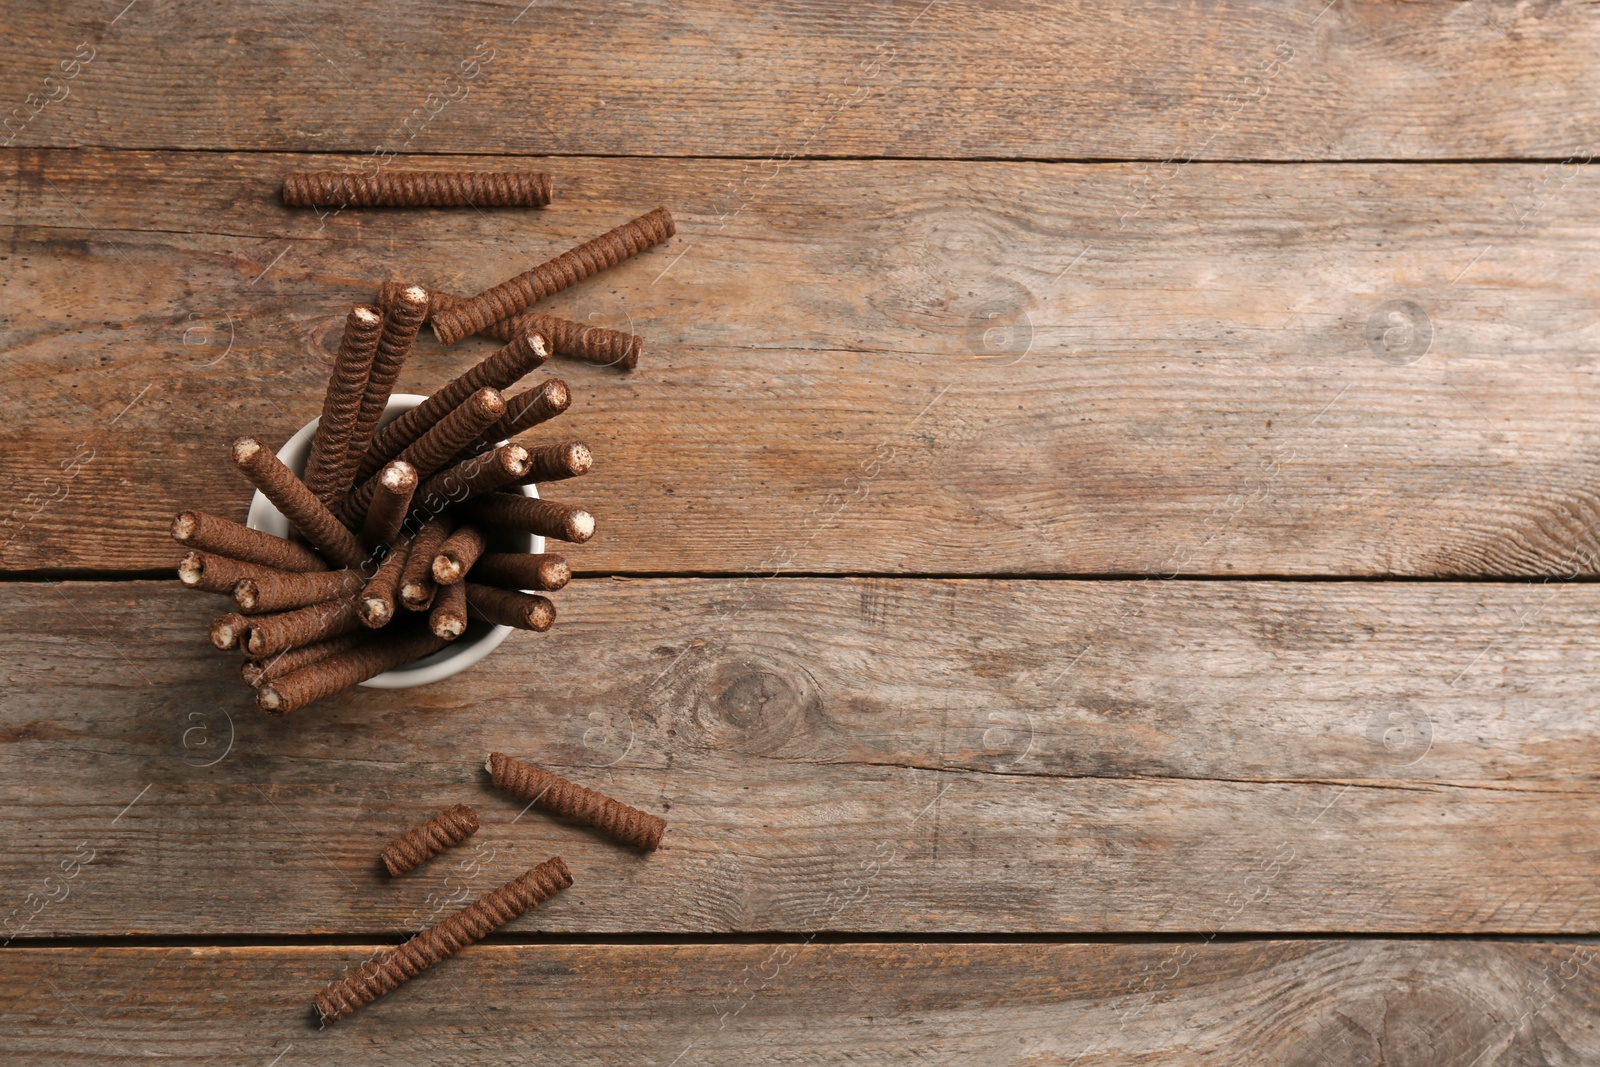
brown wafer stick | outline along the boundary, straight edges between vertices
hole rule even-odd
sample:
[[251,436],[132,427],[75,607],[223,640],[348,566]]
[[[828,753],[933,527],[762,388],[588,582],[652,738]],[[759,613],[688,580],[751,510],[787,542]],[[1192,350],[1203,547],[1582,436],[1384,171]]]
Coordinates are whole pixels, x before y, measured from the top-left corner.
[[453,640],[464,632],[468,624],[468,616],[465,583],[455,583],[447,586],[437,586],[429,616],[429,628],[432,633],[444,640]]
[[387,458],[398,455],[476,391],[485,388],[505,390],[548,359],[548,349],[543,339],[537,335],[523,335],[516,338],[488,358],[438,389],[423,402],[405,412],[377,431],[357,473],[358,478],[366,478],[379,468]]
[[507,413],[480,436],[475,450],[490,447],[557,416],[570,407],[571,395],[568,385],[560,379],[547,379],[535,387],[507,399]]
[[252,658],[262,659],[301,645],[311,644],[357,630],[361,625],[359,613],[360,599],[359,595],[324,601],[283,613],[253,616],[248,621],[250,631],[245,647]]
[[553,591],[563,588],[571,579],[570,567],[564,557],[555,554],[537,553],[489,553],[480,557],[468,573],[468,577],[475,582],[510,589],[534,589]]
[[380,303],[384,316],[384,323],[356,422],[352,430],[342,472],[342,492],[356,480],[356,472],[365,456],[412,344],[428,312],[428,292],[420,286],[392,283],[380,289]]
[[323,1026],[344,1018],[428,968],[444,960],[572,884],[570,870],[559,857],[553,857],[474,902],[461,911],[368,962],[329,985],[314,997],[314,1006]]
[[411,550],[411,540],[405,539],[396,543],[372,577],[361,591],[359,612],[362,624],[370,628],[379,628],[387,624],[394,615],[396,597],[400,579]]
[[361,529],[361,540],[370,548],[391,544],[398,535],[411,505],[419,480],[416,468],[403,460],[394,460],[384,466],[375,479],[376,486]]
[[325,557],[343,566],[357,566],[367,554],[354,536],[289,469],[254,437],[241,437],[232,445],[232,458],[241,471]]
[[457,804],[408,831],[383,849],[379,857],[391,877],[397,877],[415,868],[425,861],[468,838],[480,828],[476,812],[467,805]]
[[295,572],[280,571],[209,553],[190,551],[177,566],[177,577],[185,586],[203,591],[230,595],[238,583],[247,578],[275,576],[292,576]]
[[376,634],[367,642],[266,682],[258,688],[256,701],[258,709],[273,714],[286,714],[387,671],[421,658],[444,646],[443,640],[424,630],[413,630],[399,634]]
[[670,213],[663,207],[647,213],[469,299],[436,312],[432,317],[433,330],[442,343],[449,344],[502,319],[510,317],[533,303],[614,265],[672,236],[675,229]]
[[432,561],[439,547],[449,535],[453,525],[452,520],[441,516],[432,519],[425,523],[416,534],[399,584],[399,600],[405,608],[415,611],[425,610],[431,605],[435,595],[436,585],[432,576]]
[[487,541],[481,530],[472,524],[464,524],[448,537],[437,550],[431,564],[431,570],[436,584],[443,586],[461,582],[467,571],[486,549]]
[[340,597],[348,597],[358,592],[365,583],[365,576],[359,568],[331,571],[270,575],[260,574],[242,579],[233,587],[232,594],[239,611],[247,615],[281,612]]
[[[552,354],[575,358],[596,364],[630,370],[637,367],[645,339],[637,335],[562,318],[530,312],[521,312],[509,318],[497,321],[477,331],[482,335],[505,341],[529,332],[536,333],[545,338]],[[430,308],[436,310],[461,302],[465,298],[436,290],[430,290]]]
[[290,207],[368,208],[375,207],[543,207],[552,200],[552,179],[548,173],[528,171],[500,172],[447,171],[437,172],[383,170],[375,174],[305,171],[285,174],[281,192],[283,204]]
[[172,536],[180,544],[220,556],[288,571],[305,572],[327,570],[331,565],[306,546],[202,512],[190,510],[179,513],[173,521]]
[[664,820],[532,765],[497,752],[492,752],[485,766],[495,788],[551,812],[594,828],[614,838],[647,851],[657,849],[667,824]]
[[577,543],[584,543],[593,536],[595,525],[593,516],[585,510],[551,501],[502,492],[489,494],[466,501],[462,506],[462,514],[486,527],[501,527]]
[[[448,464],[453,456],[478,437],[481,432],[505,413],[505,401],[496,389],[482,389],[475,392],[403,451],[398,458],[415,467],[419,477],[425,477]],[[376,486],[376,479],[369,479],[354,489],[344,502],[344,516],[353,521],[365,515]]]
[[427,514],[436,514],[451,504],[525,481],[528,473],[529,453],[521,445],[507,444],[456,464],[431,476],[414,497],[415,508]]
[[383,316],[376,307],[356,306],[349,313],[330,377],[320,420],[313,436],[303,478],[308,488],[327,506],[341,497],[345,487],[341,482],[350,445],[350,438],[362,405],[367,383],[383,325]]
[[465,582],[467,601],[470,609],[495,625],[503,625],[538,632],[548,631],[553,625],[556,615],[555,605],[547,597],[471,582]]
[[213,645],[219,649],[230,650],[240,647],[242,642],[247,641],[252,621],[237,613],[229,613],[218,617],[210,624],[209,637]]
[[592,453],[584,443],[573,440],[529,449],[529,462],[527,474],[520,480],[521,484],[527,484],[562,480],[583,475],[591,469],[593,461]]
[[266,681],[279,677],[357,646],[377,637],[364,629],[318,642],[293,648],[260,660],[246,660],[241,665],[241,680],[255,689]]

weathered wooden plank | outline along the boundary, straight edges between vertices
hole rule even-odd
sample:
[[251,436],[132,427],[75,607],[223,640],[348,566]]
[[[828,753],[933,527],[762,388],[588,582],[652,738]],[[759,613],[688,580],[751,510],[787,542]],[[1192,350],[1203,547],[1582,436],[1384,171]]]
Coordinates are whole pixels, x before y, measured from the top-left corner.
[[[388,932],[409,928],[441,899],[478,892],[557,851],[570,861],[579,883],[527,922],[554,931],[1287,931],[1582,932],[1600,927],[1600,857],[1588,834],[1598,815],[1596,586],[789,580],[754,581],[579,581],[557,596],[562,619],[548,636],[519,635],[468,674],[421,690],[348,693],[287,720],[260,717],[201,631],[214,606],[170,582],[0,586],[0,883],[13,888],[5,935]],[[490,793],[479,767],[491,748],[527,756],[670,819],[663,850],[643,859]],[[375,854],[398,831],[460,800],[481,806],[484,828],[469,849],[392,884],[377,869]]]
[[[199,505],[242,518],[248,493],[224,460],[224,442],[245,431],[278,441],[316,413],[343,310],[391,272],[466,291],[484,286],[660,202],[675,211],[680,235],[666,246],[547,302],[550,310],[644,333],[654,344],[634,375],[561,362],[579,397],[565,424],[597,449],[596,472],[560,490],[596,511],[601,535],[574,555],[575,566],[597,571],[1501,575],[1594,572],[1600,503],[1595,434],[1600,171],[1549,166],[1189,166],[1155,180],[1140,166],[796,162],[731,213],[719,190],[739,179],[739,163],[552,159],[561,199],[545,212],[348,212],[326,221],[278,207],[273,190],[286,167],[327,164],[323,157],[22,151],[1,157],[12,225],[4,266],[3,568],[158,568],[175,558],[164,531],[175,509]],[[429,389],[490,348],[478,339],[449,350],[421,345],[402,386]]]
[[525,4],[524,0],[444,8],[411,1],[387,9],[381,28],[352,6],[304,0],[242,11],[115,5],[77,12],[38,2],[11,5],[0,93],[10,111],[4,136],[29,145],[229,149],[683,155],[1223,159],[1560,157],[1595,148],[1600,115],[1590,88],[1600,76],[1600,23],[1590,5],[1329,3],[1325,0],[1237,0],[1180,8],[1156,2],[1088,6],[1021,0],[998,4],[787,2],[752,10],[725,0],[616,7],[595,3]]
[[14,1065],[94,1063],[150,1056],[175,1065],[226,1062],[317,1064],[384,1061],[496,1064],[514,1060],[587,1064],[919,1062],[1169,1065],[1258,1062],[1305,1067],[1321,1064],[1577,1064],[1600,1058],[1593,1018],[1600,1007],[1597,948],[1591,943],[1345,941],[1193,942],[1136,944],[997,944],[487,945],[474,947],[346,1021],[319,1033],[308,1016],[311,993],[379,947],[8,949],[0,1001],[0,1049]]

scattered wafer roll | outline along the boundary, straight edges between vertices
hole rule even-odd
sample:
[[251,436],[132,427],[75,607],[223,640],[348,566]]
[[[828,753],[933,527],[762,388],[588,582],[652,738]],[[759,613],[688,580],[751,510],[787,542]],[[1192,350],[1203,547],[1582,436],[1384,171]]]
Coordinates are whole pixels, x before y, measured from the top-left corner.
[[432,575],[437,585],[449,585],[462,581],[466,573],[487,548],[487,539],[478,527],[469,523],[458,527],[437,549],[431,564]]
[[555,620],[556,614],[554,603],[544,596],[465,581],[467,601],[470,609],[491,623],[539,632],[549,631]]
[[434,856],[463,841],[479,830],[479,822],[476,812],[467,805],[457,804],[408,831],[382,850],[380,858],[391,877],[397,877],[413,869]]
[[437,586],[428,618],[430,632],[442,639],[453,640],[464,632],[468,623],[468,611],[464,582],[445,586]]
[[[543,314],[521,312],[509,318],[496,321],[477,332],[504,342],[532,331],[545,338],[552,354],[576,358],[596,364],[630,370],[637,366],[643,347],[643,338],[624,332]],[[465,298],[436,290],[430,290],[430,312],[462,302]]]
[[514,315],[533,303],[614,265],[665,240],[675,232],[673,220],[666,208],[658,208],[475,296],[435,313],[432,317],[433,330],[441,343],[450,344],[497,321]]
[[208,592],[231,594],[242,579],[258,577],[294,576],[296,572],[282,571],[210,553],[190,551],[180,562],[177,569],[178,578],[185,586]]
[[472,450],[479,451],[509,439],[564,412],[570,406],[571,394],[566,383],[559,379],[547,379],[535,387],[507,399],[507,413],[479,437]]
[[370,444],[415,337],[428,313],[428,293],[423,287],[392,282],[380,289],[380,305],[385,320],[356,422],[351,432],[341,480],[347,488],[356,481],[356,471],[369,450]]
[[460,507],[465,516],[487,527],[500,527],[576,543],[586,542],[593,536],[595,525],[593,516],[585,510],[551,501],[502,492],[490,494],[467,501]]
[[665,820],[647,813],[525,762],[494,752],[489,755],[486,767],[495,788],[558,815],[569,818],[598,830],[618,840],[648,851],[657,848],[667,824]]
[[258,688],[263,682],[289,673],[355,647],[370,640],[376,639],[376,635],[359,629],[350,633],[315,643],[295,647],[266,658],[245,660],[241,666],[241,680],[253,688]]
[[394,544],[388,555],[361,591],[359,612],[361,621],[367,627],[376,629],[384,626],[393,618],[399,582],[411,550],[411,540],[404,539]]
[[262,659],[295,647],[314,643],[353,631],[361,626],[359,613],[360,599],[359,595],[324,601],[283,613],[252,616],[248,621],[250,631],[245,647],[251,658]]
[[383,467],[375,479],[376,487],[361,529],[361,539],[368,548],[390,545],[398,535],[408,512],[419,482],[416,468],[403,460],[394,460]]
[[405,608],[414,611],[427,610],[435,597],[436,584],[432,576],[432,561],[439,548],[451,533],[453,521],[441,515],[426,522],[416,534],[412,542],[412,548],[401,576],[398,594],[400,602]]
[[219,649],[228,650],[239,648],[249,635],[252,621],[237,613],[229,613],[218,617],[210,624],[209,637],[213,645]]
[[[479,436],[485,428],[500,418],[505,413],[505,401],[496,389],[481,389],[470,396],[403,451],[398,458],[414,467],[419,477],[426,477],[448,464],[453,457]],[[364,517],[376,488],[377,478],[370,478],[356,487],[344,501],[344,517],[353,522]]]
[[570,567],[564,557],[555,554],[539,553],[489,553],[480,557],[466,576],[476,583],[520,590],[533,589],[553,591],[563,588],[571,579]]
[[528,451],[520,445],[506,444],[456,464],[431,476],[414,497],[414,509],[429,515],[437,514],[452,504],[526,481],[530,461]]
[[319,422],[313,436],[303,478],[308,488],[326,505],[331,505],[339,499],[347,487],[341,481],[345,469],[351,434],[362,406],[365,390],[383,325],[383,317],[377,308],[363,305],[352,308],[347,317],[343,335],[335,357]]
[[367,554],[355,537],[274,454],[253,437],[240,437],[231,448],[232,459],[241,471],[325,557],[343,566],[358,566]]
[[480,363],[438,389],[426,400],[405,412],[377,431],[357,473],[358,478],[364,479],[380,468],[387,458],[398,455],[479,389],[505,390],[548,359],[548,350],[543,338],[537,335],[521,335]]
[[335,571],[258,575],[241,579],[232,589],[234,601],[240,612],[247,615],[281,612],[336,598],[352,596],[365,585],[365,577],[360,569],[342,569]]
[[421,932],[403,944],[385,952],[333,982],[316,995],[313,1004],[323,1026],[338,1021],[476,941],[572,884],[571,872],[560,858],[555,856],[467,906],[462,911]]
[[529,171],[501,172],[452,171],[448,172],[383,170],[373,174],[325,171],[291,172],[284,177],[280,195],[286,207],[372,208],[381,207],[544,207],[552,198],[552,181],[549,173]]
[[264,683],[257,690],[256,706],[262,711],[274,714],[286,714],[382,673],[426,656],[442,647],[445,642],[428,631],[419,629],[398,633],[385,632],[373,635],[369,641]]
[[306,546],[199,511],[187,510],[178,514],[173,521],[172,534],[174,540],[190,548],[233,559],[288,571],[305,572],[327,570],[331,565]]
[[527,474],[520,481],[521,485],[562,480],[583,475],[591,469],[593,461],[592,454],[586,445],[577,441],[568,441],[529,449],[529,460]]

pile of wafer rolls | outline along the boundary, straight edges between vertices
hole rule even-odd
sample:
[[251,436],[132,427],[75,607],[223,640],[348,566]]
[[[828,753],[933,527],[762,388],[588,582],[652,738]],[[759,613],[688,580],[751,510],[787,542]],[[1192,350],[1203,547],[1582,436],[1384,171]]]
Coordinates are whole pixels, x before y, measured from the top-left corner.
[[580,441],[522,442],[517,436],[563,413],[572,398],[565,382],[549,378],[510,392],[550,356],[546,339],[536,332],[517,333],[507,344],[383,427],[378,426],[405,357],[429,312],[429,292],[419,286],[391,283],[381,289],[377,306],[357,306],[349,312],[304,471],[297,475],[256,437],[240,437],[230,447],[238,471],[289,520],[295,537],[280,538],[204,512],[186,510],[174,519],[172,536],[189,551],[177,568],[180,580],[189,587],[231,597],[234,609],[212,621],[209,636],[218,649],[243,651],[242,680],[255,688],[257,707],[281,715],[439,650],[464,632],[472,618],[533,631],[549,630],[556,608],[545,594],[570,581],[570,567],[561,555],[489,551],[496,530],[581,543],[594,535],[594,518],[581,507],[523,495],[520,486],[572,478],[589,471],[593,455]]

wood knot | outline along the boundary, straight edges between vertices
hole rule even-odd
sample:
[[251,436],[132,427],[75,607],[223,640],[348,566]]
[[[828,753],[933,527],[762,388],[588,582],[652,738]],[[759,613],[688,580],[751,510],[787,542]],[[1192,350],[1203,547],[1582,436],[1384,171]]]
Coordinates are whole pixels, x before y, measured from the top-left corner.
[[778,752],[798,734],[807,733],[811,721],[820,713],[820,700],[808,675],[798,670],[780,671],[769,666],[747,662],[719,663],[705,679],[699,724],[706,744],[756,756]]

